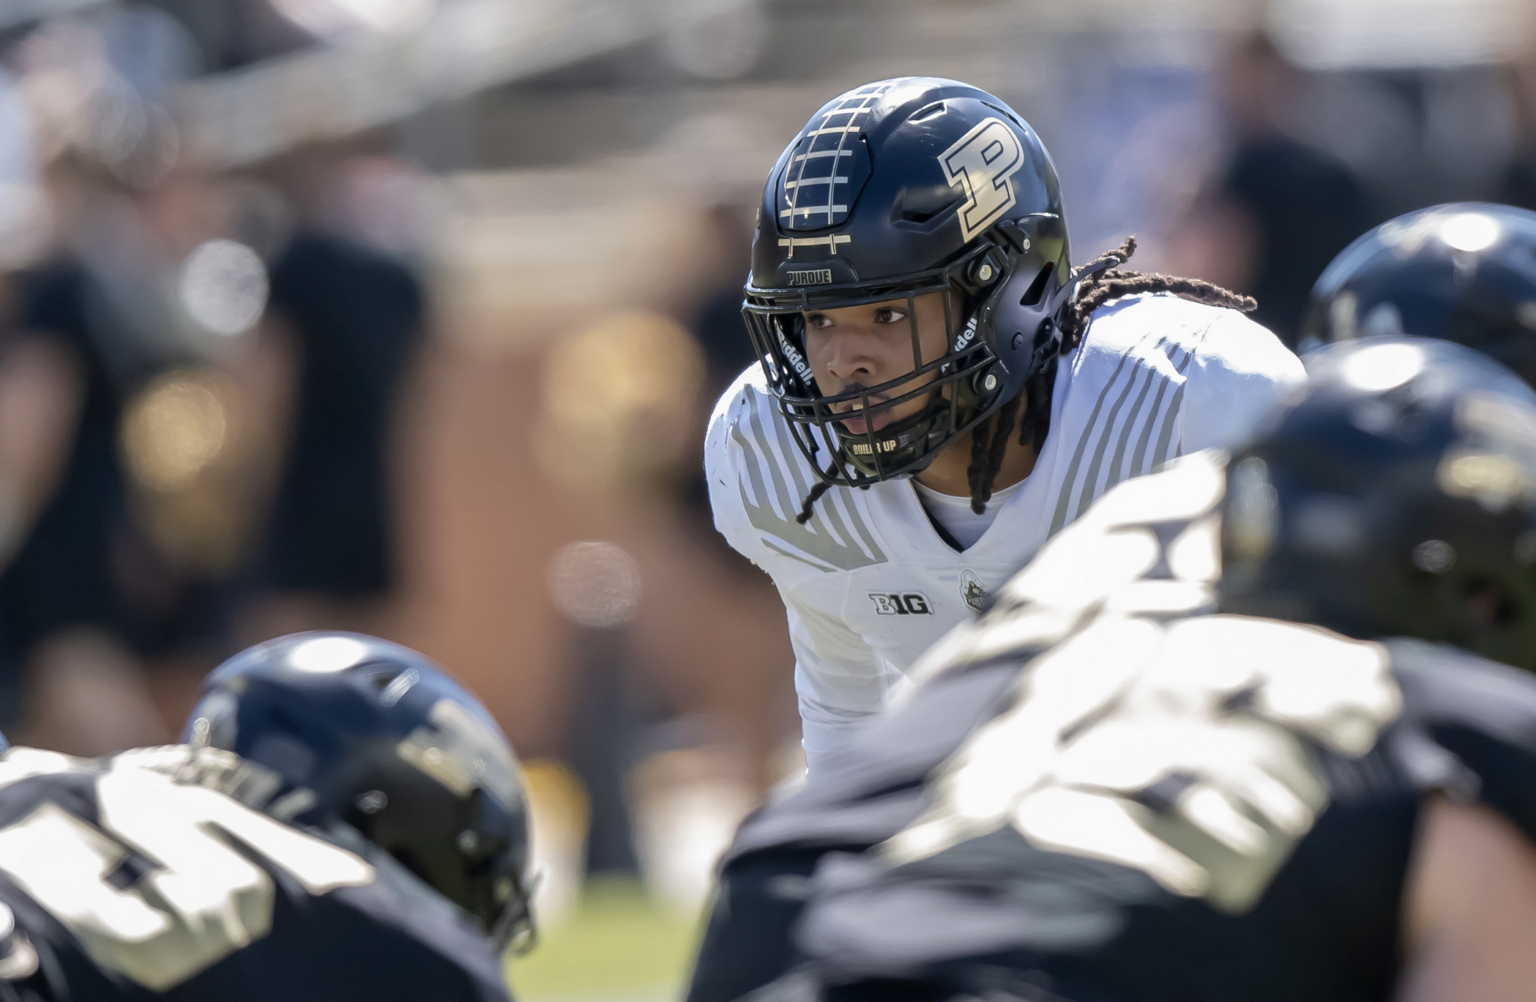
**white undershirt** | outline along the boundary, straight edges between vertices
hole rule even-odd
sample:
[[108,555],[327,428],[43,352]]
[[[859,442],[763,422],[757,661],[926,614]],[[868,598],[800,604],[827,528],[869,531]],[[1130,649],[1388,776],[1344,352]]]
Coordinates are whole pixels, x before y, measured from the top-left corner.
[[1009,498],[1020,490],[1027,479],[1005,488],[994,490],[983,514],[978,515],[971,509],[971,497],[944,494],[929,488],[913,478],[912,483],[923,506],[933,520],[943,527],[963,549],[967,549],[980,539],[996,519],[998,511]]

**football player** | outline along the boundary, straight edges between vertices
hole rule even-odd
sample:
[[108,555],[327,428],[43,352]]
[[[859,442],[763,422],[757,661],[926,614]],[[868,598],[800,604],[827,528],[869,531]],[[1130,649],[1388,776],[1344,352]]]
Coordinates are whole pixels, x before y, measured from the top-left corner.
[[530,941],[527,806],[516,758],[491,717],[471,695],[420,654],[368,636],[307,632],[269,641],[232,658],[210,674],[181,744],[85,761],[31,748],[12,748],[0,761],[0,999],[86,1002],[148,999],[292,1002],[307,1000],[506,1000],[501,953]]
[[1500,204],[1454,203],[1411,212],[1384,223],[1357,239],[1328,266],[1314,287],[1302,329],[1302,348],[1364,336],[1402,334],[1450,339],[1487,353],[1536,385],[1536,213]]
[[914,669],[919,685],[878,719],[830,771],[748,821],[731,852],[696,972],[690,1002],[753,996],[754,1000],[1007,998],[1032,1000],[1522,998],[1536,996],[1536,959],[1526,939],[1536,924],[1536,594],[1536,393],[1487,357],[1448,342],[1402,338],[1363,340],[1312,355],[1306,395],[1231,459],[1212,449],[1113,490],[1005,587],[986,618],[955,630]]
[[857,721],[876,712],[922,651],[947,631],[986,608],[990,594],[1049,538],[1083,514],[1099,494],[1176,456],[1240,439],[1279,393],[1302,379],[1301,364],[1275,337],[1240,314],[1252,301],[1199,281],[1105,270],[1130,256],[1132,243],[1074,272],[1055,169],[1030,125],[995,96],[960,82],[903,77],[856,88],[824,105],[786,148],[769,175],[760,207],[743,315],[759,358],[720,399],[707,434],[706,467],[715,522],[732,546],[771,575],[785,603],[794,650],[803,743],[812,773],[842,745]]

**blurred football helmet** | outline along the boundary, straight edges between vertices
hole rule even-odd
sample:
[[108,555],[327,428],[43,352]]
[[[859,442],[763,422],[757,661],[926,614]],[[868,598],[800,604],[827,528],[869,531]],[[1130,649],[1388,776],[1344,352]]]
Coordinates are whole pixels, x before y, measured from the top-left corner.
[[474,697],[421,654],[373,637],[341,632],[312,632],[286,636],[253,646],[212,671],[181,738],[186,744],[224,749],[274,772],[281,780],[266,810],[285,821],[325,828],[343,822],[481,922],[499,950],[531,944],[528,813],[525,791],[516,758],[492,717]]
[[1446,341],[1399,337],[1359,339],[1321,349],[1306,357],[1309,379],[1292,405],[1280,410],[1229,463],[1222,521],[1221,610],[1317,624],[1357,637],[1408,636],[1455,644],[1497,660],[1536,671],[1536,391],[1481,353]]
[[[877,82],[846,92],[821,108],[782,153],[768,178],[759,211],[743,314],[769,386],[801,450],[829,485],[862,486],[922,470],[945,446],[1019,393],[1027,379],[1050,364],[1060,348],[1059,319],[1074,286],[1056,171],[1032,127],[995,96],[961,82],[913,76]],[[804,312],[901,299],[907,300],[913,355],[912,372],[879,385],[825,394],[818,388],[806,357]],[[949,340],[947,353],[923,358],[912,300],[930,293],[943,293]],[[857,401],[866,413],[876,413],[922,398],[928,406],[908,417],[854,435],[837,423],[837,407]],[[817,461],[823,446],[830,451],[829,462]]]
[[1402,335],[1442,338],[1464,344],[1494,357],[1530,382],[1536,383],[1536,213],[1508,206],[1478,203],[1454,203],[1407,213],[1377,227],[1355,241],[1328,266],[1315,285],[1301,331],[1301,348],[1366,336]]

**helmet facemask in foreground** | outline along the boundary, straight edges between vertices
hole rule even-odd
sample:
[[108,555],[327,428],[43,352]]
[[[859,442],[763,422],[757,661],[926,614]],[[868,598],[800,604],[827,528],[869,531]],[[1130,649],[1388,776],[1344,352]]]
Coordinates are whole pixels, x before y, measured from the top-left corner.
[[277,784],[265,809],[278,819],[329,830],[341,825],[380,849],[479,922],[498,949],[526,949],[533,940],[527,799],[516,757],[491,716],[477,700],[426,658],[404,647],[364,635],[345,633],[300,633],[265,642],[230,659],[209,675],[182,739],[192,746],[224,749],[276,775]]

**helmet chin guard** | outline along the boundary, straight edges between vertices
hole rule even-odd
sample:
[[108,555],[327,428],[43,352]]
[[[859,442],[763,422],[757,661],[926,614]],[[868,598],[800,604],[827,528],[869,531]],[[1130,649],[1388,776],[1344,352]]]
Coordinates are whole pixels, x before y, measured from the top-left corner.
[[[823,482],[840,486],[862,486],[919,472],[942,450],[1023,390],[1026,380],[1051,366],[1060,347],[1060,317],[1075,287],[1054,167],[1034,131],[999,99],[970,85],[936,78],[899,78],[857,88],[824,105],[783,153],[765,185],[743,310],[749,335],[792,436]],[[828,394],[820,391],[806,356],[805,312],[905,300],[913,350],[913,369],[887,383]],[[938,357],[923,358],[914,308],[919,296],[943,295],[948,350]],[[925,406],[876,430],[873,417],[922,399]],[[842,422],[854,406],[866,420],[864,432],[851,433]]]

